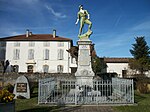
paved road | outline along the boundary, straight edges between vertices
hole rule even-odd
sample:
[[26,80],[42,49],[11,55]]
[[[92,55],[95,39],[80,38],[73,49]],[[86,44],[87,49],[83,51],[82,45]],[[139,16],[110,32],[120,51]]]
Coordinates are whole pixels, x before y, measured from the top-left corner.
[[112,108],[113,107],[107,106],[78,106],[76,107],[68,107],[62,108],[58,111],[61,112],[114,112]]

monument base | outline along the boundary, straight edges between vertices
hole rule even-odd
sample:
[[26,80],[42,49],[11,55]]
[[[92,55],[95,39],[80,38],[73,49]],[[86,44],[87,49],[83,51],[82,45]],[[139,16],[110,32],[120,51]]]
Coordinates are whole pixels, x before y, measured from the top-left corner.
[[91,60],[91,55],[90,48],[92,43],[89,39],[84,37],[85,38],[80,39],[77,44],[78,44],[79,48],[78,55],[78,65],[77,72],[75,74],[77,80],[77,84],[81,86],[83,85],[87,85],[88,86],[93,87],[93,78],[95,75],[92,69]]
[[85,85],[90,87],[93,88],[93,76],[91,77],[85,77],[81,76],[83,77],[78,76],[80,77],[76,76],[77,86],[78,84],[81,88],[81,86],[85,86]]

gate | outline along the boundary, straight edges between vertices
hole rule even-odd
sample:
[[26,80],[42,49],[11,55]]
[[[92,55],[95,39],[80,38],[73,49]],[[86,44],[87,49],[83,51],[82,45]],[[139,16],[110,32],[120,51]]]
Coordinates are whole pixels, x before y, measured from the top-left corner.
[[103,104],[133,104],[134,102],[134,95],[133,80],[126,79],[112,78],[112,80],[103,80],[93,81],[93,85],[92,87],[84,85],[78,85],[76,82],[76,80],[62,80],[51,78],[47,78],[49,79],[43,79],[39,80],[39,87],[38,100],[38,104],[45,103],[60,105],[66,104],[70,105],[75,105],[84,104],[88,105]]

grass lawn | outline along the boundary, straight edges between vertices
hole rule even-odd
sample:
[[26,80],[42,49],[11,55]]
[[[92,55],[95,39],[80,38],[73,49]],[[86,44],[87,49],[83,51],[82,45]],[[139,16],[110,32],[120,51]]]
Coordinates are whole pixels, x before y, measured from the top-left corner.
[[49,111],[54,110],[58,108],[59,107],[51,106],[41,106],[37,104],[37,97],[29,99],[17,99],[16,102],[16,111],[19,112],[51,112]]
[[15,109],[16,107],[16,112],[51,112],[53,110],[53,112],[56,112],[54,110],[55,110],[59,107],[55,106],[44,106],[38,105],[38,97],[37,99],[38,93],[37,88],[35,88],[35,89],[32,95],[31,94],[31,99],[16,99],[16,105]]
[[136,91],[135,96],[135,103],[137,103],[137,105],[133,106],[123,106],[113,107],[114,111],[117,112],[150,112],[150,94],[138,94]]
[[[58,111],[57,109],[61,107],[53,106],[45,106],[47,105],[42,106],[37,104],[38,103],[37,100],[37,89],[34,93],[33,95],[32,93],[31,99],[17,99],[16,102],[16,111],[19,112],[53,112],[51,111],[55,112],[59,112]],[[112,107],[114,111],[115,112],[150,112],[150,94],[141,94],[135,93],[135,101],[137,104],[138,105],[128,106],[122,106]]]

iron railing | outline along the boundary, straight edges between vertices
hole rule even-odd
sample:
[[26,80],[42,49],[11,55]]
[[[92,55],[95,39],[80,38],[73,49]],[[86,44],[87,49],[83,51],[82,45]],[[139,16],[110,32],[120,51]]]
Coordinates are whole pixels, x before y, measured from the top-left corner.
[[50,78],[46,78],[48,79],[40,79],[39,82],[38,102],[38,104],[44,103],[55,104],[59,105],[66,104],[76,105],[83,104],[91,105],[100,104],[133,104],[134,102],[134,95],[133,80],[126,79],[112,78],[112,80],[97,80],[93,81],[93,85],[91,86],[84,85],[80,84],[81,85],[77,84],[76,80],[65,80]]

